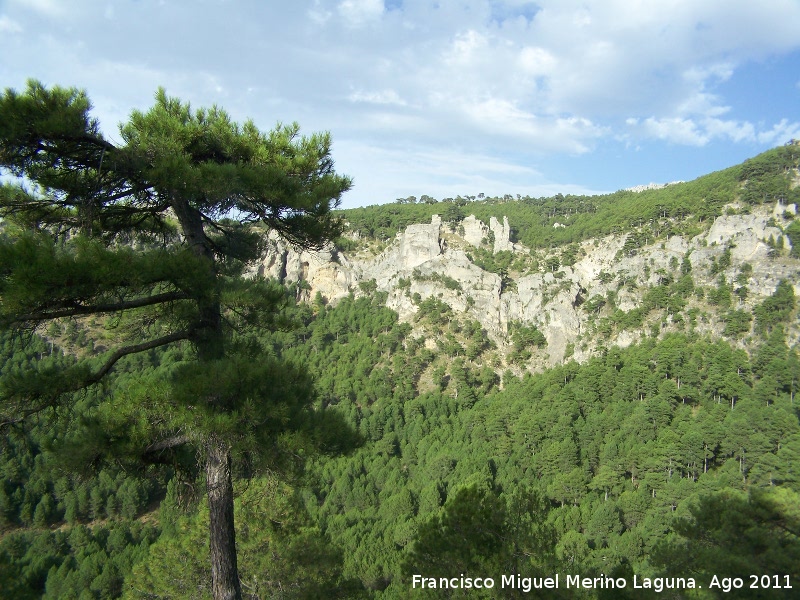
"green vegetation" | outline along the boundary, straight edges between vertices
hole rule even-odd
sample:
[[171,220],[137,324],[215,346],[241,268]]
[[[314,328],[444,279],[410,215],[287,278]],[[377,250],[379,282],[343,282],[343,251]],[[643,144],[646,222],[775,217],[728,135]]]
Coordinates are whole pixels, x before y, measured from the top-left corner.
[[[236,542],[235,575],[227,574],[229,595],[254,598],[523,598],[523,590],[410,590],[412,577],[549,577],[557,573],[628,578],[626,590],[557,590],[547,598],[655,598],[661,595],[629,589],[633,577],[693,577],[704,590],[670,595],[676,598],[789,598],[800,583],[800,423],[796,397],[800,368],[796,337],[798,311],[792,280],[781,280],[771,297],[744,305],[753,266],[744,262],[734,274],[730,244],[694,274],[688,255],[645,267],[645,278],[597,273],[605,289],[597,295],[579,289],[572,306],[590,319],[588,330],[565,349],[567,359],[600,341],[581,357],[533,375],[524,369],[552,352],[541,327],[511,321],[505,347],[497,349],[472,312],[455,311],[439,297],[411,296],[418,311],[411,323],[401,323],[375,280],[361,282],[359,291],[329,305],[319,292],[309,304],[295,301],[306,284],[242,279],[243,266],[259,249],[251,228],[224,218],[220,198],[237,197],[226,185],[268,185],[227,153],[263,137],[248,125],[239,131],[220,111],[198,112],[160,95],[152,112],[134,115],[122,148],[105,146],[86,117],[88,104],[80,93],[34,87],[24,102],[43,98],[67,114],[34,125],[87,134],[58,140],[84,168],[68,177],[61,162],[10,150],[11,120],[0,120],[3,163],[41,178],[43,189],[32,195],[7,185],[0,190],[5,221],[0,232],[0,381],[4,440],[0,462],[0,595],[4,598],[185,599],[218,597],[214,490],[225,487],[232,517],[222,528]],[[573,286],[566,274],[591,237],[617,231],[627,235],[620,254],[640,261],[641,247],[675,233],[695,231],[735,199],[746,212],[754,203],[797,200],[789,181],[795,155],[780,147],[742,165],[680,186],[593,198],[422,200],[344,212],[353,230],[379,241],[438,212],[455,228],[465,215],[509,217],[520,241],[536,249],[528,256],[470,248],[470,259],[512,285],[511,273],[545,272],[550,300]],[[339,233],[327,205],[349,182],[330,173],[325,139],[291,141],[291,128],[266,135],[277,163],[311,169],[316,176],[281,179],[277,190],[296,190],[305,201],[276,216],[289,231],[321,241]],[[786,576],[796,588],[719,591],[709,587],[712,578],[749,576]],[[418,270],[396,284],[409,295],[413,280],[431,280],[474,303],[469,290],[447,275]],[[178,251],[191,231],[180,210],[205,222],[201,257]],[[221,442],[227,478],[209,478],[209,465]],[[181,186],[162,189],[178,172],[198,195],[183,204]],[[605,341],[624,329],[640,341],[622,349]],[[92,201],[130,192],[128,202]],[[795,219],[784,228],[794,247]],[[92,184],[98,196],[75,194]],[[338,238],[339,248],[355,248],[347,238]],[[160,212],[161,199],[179,211]],[[775,241],[775,261],[787,260]],[[147,163],[158,151],[164,162]]]
[[[543,565],[564,572],[604,573],[630,565],[641,576],[656,576],[665,565],[655,560],[665,539],[684,544],[680,522],[697,502],[720,491],[779,488],[797,499],[800,483],[792,465],[800,456],[800,427],[793,406],[799,358],[779,339],[767,340],[755,360],[726,344],[678,334],[623,350],[613,349],[581,366],[573,363],[525,379],[504,378],[505,390],[478,394],[477,366],[459,360],[439,373],[450,380],[444,388],[425,393],[414,388],[432,357],[405,337],[405,352],[386,356],[370,371],[370,352],[374,360],[394,333],[390,327],[373,342],[358,331],[372,312],[363,299],[341,306],[350,316],[359,304],[364,312],[344,328],[349,344],[324,346],[317,367],[336,363],[336,375],[319,377],[324,396],[337,397],[335,407],[354,418],[368,443],[352,456],[318,463],[319,482],[313,483],[312,514],[344,553],[344,576],[360,578],[369,589],[385,589],[381,597],[407,597],[408,575],[423,567],[433,575],[447,570],[448,563],[490,569],[510,564],[527,576],[545,572]],[[347,398],[333,391],[349,373],[363,371],[370,375],[349,379]],[[363,363],[336,357],[356,352],[360,347]],[[538,507],[519,518],[519,502]],[[775,508],[788,518],[791,503]],[[775,548],[799,542],[791,536]],[[716,561],[726,560],[723,542]],[[469,388],[459,383],[472,377]],[[292,353],[309,351],[299,345]],[[539,550],[519,553],[519,547]],[[326,320],[340,307],[327,311]]]
[[755,312],[756,323],[755,328],[757,332],[766,333],[772,330],[777,326],[780,326],[788,321],[796,306],[796,302],[793,285],[783,279],[778,285],[774,293],[768,298],[763,301],[760,306],[756,307]]
[[0,565],[0,593],[2,597],[22,600],[30,598],[44,598],[50,600],[87,597],[96,598],[116,598],[122,594],[124,578],[130,574],[132,565],[142,561],[158,533],[155,528],[135,521],[115,521],[112,527],[97,525],[91,528],[79,524],[66,531],[19,531],[7,534],[0,543],[1,560]]
[[[457,222],[470,213],[487,224],[492,215],[500,220],[506,215],[514,230],[516,240],[532,249],[562,246],[614,233],[636,230],[630,239],[629,250],[634,251],[639,246],[670,235],[696,233],[701,225],[722,214],[724,206],[735,200],[742,202],[746,211],[748,207],[779,202],[785,204],[800,203],[800,187],[792,187],[792,169],[797,169],[800,158],[795,146],[783,146],[768,151],[740,165],[701,177],[693,181],[642,192],[620,191],[605,196],[557,196],[549,198],[520,197],[514,202],[510,196],[490,198],[475,201],[464,198],[449,199],[436,203],[396,203],[341,211],[350,228],[363,236],[384,239],[390,238],[410,224],[430,221],[432,215],[439,214],[447,222]],[[567,226],[553,228],[556,222]],[[796,235],[793,228],[787,235]]]
[[547,342],[545,337],[538,328],[534,326],[524,325],[520,323],[510,323],[509,326],[513,350],[509,358],[513,362],[523,363],[527,361],[531,358],[533,349],[541,349],[546,347]]
[[[124,143],[117,145],[103,138],[85,92],[30,82],[24,94],[8,89],[0,100],[0,167],[35,184],[30,193],[17,185],[0,187],[0,216],[9,223],[0,240],[0,328],[20,333],[66,318],[112,316],[120,325],[108,351],[98,356],[80,356],[71,364],[52,360],[9,373],[0,383],[0,423],[7,429],[47,412],[67,413],[83,389],[97,394],[98,403],[81,424],[86,439],[72,442],[83,456],[121,455],[148,463],[177,461],[171,455],[180,454],[183,469],[204,471],[209,513],[211,591],[216,600],[242,598],[236,555],[232,471],[234,458],[254,467],[262,460],[274,468],[295,462],[285,457],[324,443],[317,414],[310,410],[311,390],[303,369],[277,362],[252,338],[254,329],[273,326],[285,291],[259,278],[244,279],[244,266],[260,256],[262,233],[247,224],[257,222],[302,248],[319,248],[342,232],[339,220],[330,213],[351,182],[333,171],[328,134],[300,137],[297,123],[264,134],[251,122],[238,125],[220,108],[194,110],[159,89],[153,108],[146,112],[134,111],[119,131]],[[192,348],[168,373],[127,386],[101,390],[119,362],[127,357],[173,346]],[[54,509],[43,497],[33,516],[36,525],[46,525]]]
[[461,284],[456,280],[449,276],[434,272],[432,273],[423,274],[419,269],[415,269],[412,276],[414,280],[421,281],[430,281],[442,283],[446,289],[457,291],[463,291]]
[[[463,355],[454,361],[429,351],[377,298],[344,299],[336,307],[297,305],[286,313],[298,324],[292,329],[262,334],[261,343],[286,362],[305,362],[316,375],[317,408],[337,413],[360,432],[366,444],[349,456],[313,459],[304,482],[291,487],[260,475],[240,489],[239,512],[242,581],[267,598],[277,584],[291,597],[317,597],[321,588],[335,597],[407,598],[409,573],[446,573],[449,564],[533,576],[551,573],[636,573],[641,577],[680,571],[671,557],[680,552],[706,552],[683,577],[731,571],[761,538],[730,543],[727,522],[709,520],[708,502],[747,497],[748,492],[773,513],[752,513],[759,524],[790,518],[800,494],[800,427],[793,401],[800,371],[797,353],[788,349],[777,326],[753,358],[721,341],[677,334],[621,350],[615,348],[583,365],[572,363],[526,378],[504,377],[504,390],[498,391],[496,375]],[[125,597],[203,597],[208,566],[203,530],[208,516],[204,501],[184,509],[176,499],[174,483],[157,489],[172,489],[161,503],[161,534],[156,544],[152,533],[136,544],[139,554],[124,558],[106,550],[120,576]],[[27,572],[43,591],[65,578],[77,550],[51,548],[51,531],[30,529],[46,566],[34,571],[20,550],[6,549],[6,573]],[[797,561],[770,562],[782,551],[796,557],[798,537],[789,530],[772,539],[757,573],[768,573],[780,566],[795,578]],[[474,339],[480,327],[453,319],[437,322],[443,333]],[[39,446],[26,461],[45,474],[62,459]],[[698,545],[691,519],[700,519],[716,551]],[[111,532],[131,527],[121,514],[102,525]],[[157,354],[148,368],[169,368],[175,357]],[[58,493],[51,523],[61,520],[65,494]],[[521,341],[538,338],[532,328],[519,329]],[[439,371],[436,389],[428,387],[427,374]],[[186,565],[178,581],[168,565]],[[421,318],[424,323],[442,312],[440,305]],[[99,472],[88,486],[109,478]],[[35,508],[42,500],[31,495],[27,502]],[[92,536],[101,531],[90,521]]]

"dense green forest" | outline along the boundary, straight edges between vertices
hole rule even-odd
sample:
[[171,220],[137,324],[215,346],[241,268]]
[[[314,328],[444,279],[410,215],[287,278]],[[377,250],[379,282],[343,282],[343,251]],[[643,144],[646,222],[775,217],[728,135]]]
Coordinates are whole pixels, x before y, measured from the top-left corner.
[[[290,308],[298,326],[263,339],[282,358],[315,372],[319,409],[338,411],[360,431],[364,444],[349,457],[311,460],[304,479],[282,484],[265,473],[239,485],[242,582],[254,581],[262,598],[279,588],[290,597],[408,597],[410,573],[446,576],[456,571],[497,577],[508,572],[532,576],[554,573],[635,573],[644,578],[672,573],[709,582],[712,575],[787,574],[796,580],[800,556],[797,507],[800,503],[800,433],[795,396],[800,374],[798,354],[786,347],[780,322],[775,324],[752,357],[722,341],[685,333],[609,351],[583,365],[570,363],[535,376],[502,378],[464,358],[451,359],[426,349],[378,298],[346,299],[334,307],[301,305]],[[203,597],[207,587],[203,504],[192,503],[191,483],[154,470],[137,476],[105,464],[97,473],[67,474],[56,449],[74,433],[75,423],[44,422],[19,437],[11,436],[3,456],[3,589],[17,597],[109,597],[154,598]],[[115,383],[169,369],[182,358],[176,353],[129,365]],[[92,396],[85,397],[80,411],[91,415]],[[168,565],[186,564],[177,580]],[[16,354],[13,363],[38,358]],[[152,498],[163,499],[153,514]],[[731,519],[719,522],[720,510]]]
[[[727,314],[724,336],[711,336],[688,317],[675,331],[650,331],[629,348],[599,347],[593,358],[519,376],[499,368],[494,345],[479,324],[433,297],[420,300],[414,322],[400,322],[381,292],[353,295],[329,305],[322,296],[299,304],[297,287],[286,288],[278,327],[256,333],[253,339],[275,363],[314,381],[307,390],[316,413],[338,415],[343,438],[357,432],[356,447],[332,458],[295,445],[299,468],[280,471],[242,456],[235,483],[239,569],[245,598],[543,597],[548,598],[800,598],[800,355],[786,340],[799,315],[792,281],[785,281],[750,314],[738,314],[729,301],[734,289],[723,282],[713,293],[729,299],[711,304]],[[76,394],[68,409],[49,411],[7,430],[0,460],[0,598],[210,598],[208,507],[192,457],[174,456],[164,465],[135,460],[123,437],[97,424],[135,425],[115,398],[139,394],[142,380],[157,389],[191,360],[188,344],[122,358],[109,381]],[[466,215],[508,217],[520,241],[532,249],[564,244],[655,223],[676,232],[697,232],[735,200],[743,212],[759,204],[800,200],[786,173],[797,166],[796,146],[785,146],[692,182],[637,194],[623,191],[604,197],[509,198],[408,202],[344,211],[352,231],[383,241],[410,223],[427,222],[434,213],[454,223]],[[68,318],[31,337],[3,334],[0,382],[37,365],[64,364],[102,351],[103,336],[119,324]],[[676,265],[676,276],[647,292],[640,308],[598,315],[595,328],[639,328],[649,310],[680,313],[694,289],[692,270]],[[495,578],[495,589],[412,590],[413,576]],[[546,342],[537,328],[517,324],[510,332],[512,362],[523,363]],[[545,578],[561,574],[559,589],[500,588],[502,577]],[[625,589],[566,587],[567,574],[626,581]],[[800,221],[787,217],[786,236],[800,249]],[[658,590],[692,578],[701,589]],[[743,578],[743,587],[712,586],[715,576],[720,582]],[[634,576],[652,586],[634,590]],[[552,228],[566,217],[570,228]]]

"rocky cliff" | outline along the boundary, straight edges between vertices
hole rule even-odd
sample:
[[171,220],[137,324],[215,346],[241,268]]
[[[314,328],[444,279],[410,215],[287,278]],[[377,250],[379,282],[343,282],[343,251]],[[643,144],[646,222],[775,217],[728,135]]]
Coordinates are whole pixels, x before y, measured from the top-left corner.
[[[570,260],[565,260],[561,248],[533,251],[511,241],[509,221],[492,218],[487,225],[471,215],[457,225],[445,223],[437,215],[428,223],[410,225],[378,253],[370,250],[366,242],[348,254],[332,248],[321,252],[298,252],[276,236],[269,236],[267,253],[253,272],[285,282],[305,282],[301,287],[307,300],[319,294],[330,303],[350,294],[385,292],[387,306],[397,311],[402,320],[413,322],[421,301],[434,296],[451,307],[455,313],[478,321],[488,336],[501,350],[510,347],[509,324],[517,323],[537,326],[548,342],[545,351],[527,367],[534,369],[556,364],[570,356],[580,361],[589,358],[599,346],[628,345],[642,337],[689,326],[702,331],[720,333],[724,326],[724,311],[710,304],[702,290],[713,292],[726,284],[737,291],[726,310],[751,311],[774,292],[780,280],[789,280],[800,295],[800,261],[789,256],[790,243],[779,226],[783,217],[797,213],[795,205],[778,205],[772,210],[765,209],[739,215],[734,207],[712,222],[707,230],[690,238],[677,236],[648,240],[647,229],[582,242]],[[603,328],[603,317],[640,308],[648,291],[674,281],[689,270],[695,291],[684,299],[680,312],[659,307],[649,312],[640,327]],[[511,269],[498,274],[477,266],[474,254],[480,250],[486,253],[512,252],[515,260]],[[790,330],[790,343],[797,342],[797,327]],[[646,240],[631,246],[632,235]]]

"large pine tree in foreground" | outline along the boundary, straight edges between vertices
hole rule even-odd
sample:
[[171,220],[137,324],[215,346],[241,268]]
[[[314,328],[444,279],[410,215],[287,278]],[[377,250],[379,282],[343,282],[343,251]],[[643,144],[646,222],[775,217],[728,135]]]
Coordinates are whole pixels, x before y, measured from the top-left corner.
[[277,295],[267,282],[242,277],[245,265],[259,256],[261,239],[252,226],[261,222],[301,248],[317,248],[339,233],[339,223],[331,212],[352,182],[335,173],[327,134],[299,137],[297,126],[281,126],[264,134],[251,122],[236,125],[220,108],[194,110],[160,90],[149,112],[135,111],[120,130],[123,142],[117,145],[102,136],[85,93],[31,82],[23,94],[8,89],[0,101],[0,168],[23,179],[21,184],[0,187],[0,326],[25,331],[58,319],[108,315],[128,326],[104,355],[68,362],[41,362],[38,369],[18,373],[2,382],[0,393],[0,424],[9,428],[46,411],[63,411],[77,392],[105,381],[123,357],[173,344],[191,344],[194,360],[176,368],[166,387],[132,396],[148,403],[141,411],[152,426],[142,439],[141,457],[151,462],[179,447],[188,447],[202,457],[209,507],[213,597],[217,599],[241,598],[236,560],[231,469],[232,452],[272,446],[287,431],[302,429],[314,418],[304,403],[301,371],[279,367],[241,332],[274,316]]

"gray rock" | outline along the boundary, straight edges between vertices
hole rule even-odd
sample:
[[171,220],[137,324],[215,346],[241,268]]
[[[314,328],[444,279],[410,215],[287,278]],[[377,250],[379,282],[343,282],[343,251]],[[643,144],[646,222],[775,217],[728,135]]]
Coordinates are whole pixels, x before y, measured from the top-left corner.
[[[462,248],[480,245],[491,230],[494,235],[494,251],[529,252],[525,247],[510,242],[510,227],[506,216],[501,223],[493,217],[488,227],[472,215],[464,219],[462,244],[448,232],[449,245],[443,241],[441,219],[435,215],[430,223],[410,225],[376,256],[363,250],[346,255],[329,248],[317,253],[299,252],[271,233],[267,241],[267,253],[250,272],[287,282],[307,281],[310,287],[303,298],[312,298],[318,291],[331,302],[350,294],[362,295],[359,283],[375,279],[379,291],[387,292],[387,306],[397,311],[402,320],[411,320],[418,309],[413,300],[415,293],[424,299],[435,295],[456,311],[480,322],[487,334],[501,349],[509,347],[508,326],[512,321],[536,325],[548,339],[546,364],[553,365],[563,361],[568,344],[575,344],[574,359],[587,360],[592,354],[592,346],[580,347],[599,315],[591,314],[581,305],[590,298],[615,293],[618,308],[627,311],[639,306],[646,291],[663,277],[679,277],[677,267],[688,252],[696,285],[714,287],[719,274],[710,274],[712,260],[719,257],[730,246],[732,265],[723,273],[728,282],[734,282],[742,264],[749,262],[754,269],[748,283],[749,297],[737,307],[751,310],[773,292],[781,278],[797,282],[800,262],[785,255],[770,259],[767,239],[783,235],[778,228],[767,225],[775,210],[763,208],[748,215],[724,215],[713,221],[707,232],[692,239],[675,236],[644,246],[631,255],[622,253],[627,234],[609,236],[581,243],[581,258],[573,265],[562,269],[557,279],[553,273],[535,273],[517,277],[514,285],[501,292],[501,277],[483,270],[470,261]],[[642,338],[643,331],[621,331],[602,344],[626,346]],[[702,325],[711,331],[721,326],[719,322]],[[602,272],[610,276],[604,283],[599,279]],[[795,283],[796,293],[800,294],[800,285]],[[400,286],[401,279],[411,282]]]
[[513,245],[510,241],[510,228],[508,218],[504,216],[502,226],[494,216],[490,218],[489,228],[494,234],[494,243],[493,252],[495,253],[507,250],[514,250]]
[[463,237],[465,241],[473,246],[478,247],[480,246],[488,234],[489,229],[483,222],[479,220],[473,215],[470,215],[462,221],[462,225],[464,233]]

